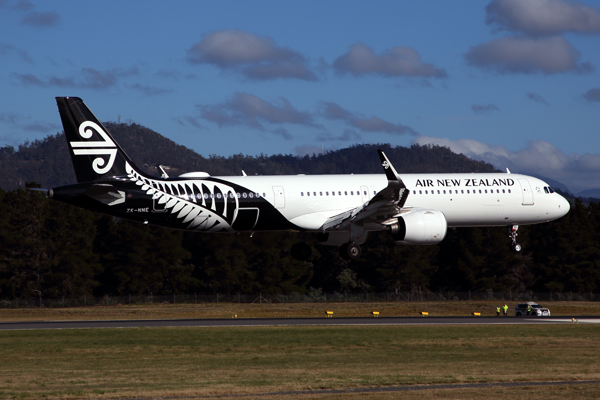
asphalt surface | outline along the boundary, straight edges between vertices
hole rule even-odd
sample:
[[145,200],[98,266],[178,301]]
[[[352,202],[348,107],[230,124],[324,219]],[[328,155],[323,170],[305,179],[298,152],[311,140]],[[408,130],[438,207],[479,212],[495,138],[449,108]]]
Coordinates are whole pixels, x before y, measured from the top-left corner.
[[[151,327],[232,327],[255,326],[322,326],[345,325],[452,325],[487,324],[573,324],[572,317],[472,317],[386,317],[322,318],[263,318],[211,319],[183,319],[161,320],[108,320],[86,321],[41,321],[19,322],[0,322],[0,330],[58,329],[124,328]],[[587,324],[591,323],[600,324],[600,316],[573,316],[578,324]]]

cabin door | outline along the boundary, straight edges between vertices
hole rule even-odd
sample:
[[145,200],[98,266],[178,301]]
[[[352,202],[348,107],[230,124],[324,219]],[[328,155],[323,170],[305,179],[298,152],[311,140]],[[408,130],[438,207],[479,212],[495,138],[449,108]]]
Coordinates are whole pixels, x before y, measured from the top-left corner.
[[277,209],[280,209],[285,208],[285,197],[284,190],[282,186],[273,186],[274,200],[274,204]]
[[522,190],[523,199],[522,204],[525,205],[532,205],[534,204],[533,193],[529,181],[526,179],[519,178],[521,179],[518,179]]

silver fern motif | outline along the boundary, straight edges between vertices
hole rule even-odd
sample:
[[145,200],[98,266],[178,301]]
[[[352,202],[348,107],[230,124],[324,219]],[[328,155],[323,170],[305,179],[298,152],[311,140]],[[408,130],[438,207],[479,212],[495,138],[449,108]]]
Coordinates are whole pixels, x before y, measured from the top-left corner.
[[198,180],[166,181],[160,181],[142,176],[135,171],[127,162],[126,169],[129,179],[134,182],[154,200],[155,204],[164,205],[165,212],[169,212],[181,220],[182,228],[192,230],[210,232],[227,231],[232,230],[232,225],[236,218],[239,205],[239,201],[233,189],[226,185],[210,181]]

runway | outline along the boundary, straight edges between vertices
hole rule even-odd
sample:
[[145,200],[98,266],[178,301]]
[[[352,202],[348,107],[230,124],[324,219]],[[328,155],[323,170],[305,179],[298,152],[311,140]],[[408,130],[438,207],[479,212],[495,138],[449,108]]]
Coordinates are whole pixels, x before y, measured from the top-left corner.
[[[0,322],[0,330],[63,329],[123,328],[156,327],[239,327],[262,326],[331,326],[354,325],[370,326],[393,325],[471,325],[494,324],[573,324],[572,317],[531,317],[365,317],[343,318],[272,318],[204,319],[120,320],[74,321],[41,321],[19,322]],[[576,323],[583,324],[600,324],[600,316],[575,316]]]

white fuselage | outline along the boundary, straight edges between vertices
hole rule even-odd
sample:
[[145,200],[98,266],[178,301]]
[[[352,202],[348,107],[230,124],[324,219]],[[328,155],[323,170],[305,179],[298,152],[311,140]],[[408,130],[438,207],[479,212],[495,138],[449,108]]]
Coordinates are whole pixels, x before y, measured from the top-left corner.
[[[517,174],[495,173],[465,173],[459,174],[400,174],[409,194],[404,208],[434,209],[443,212],[449,227],[503,226],[533,224],[550,221],[564,216],[570,209],[568,201],[550,189],[548,184],[534,177]],[[388,185],[385,174],[364,175],[318,175],[213,177],[220,180],[236,184],[258,194],[270,203],[290,222],[305,231],[319,231],[328,218],[363,205]]]

